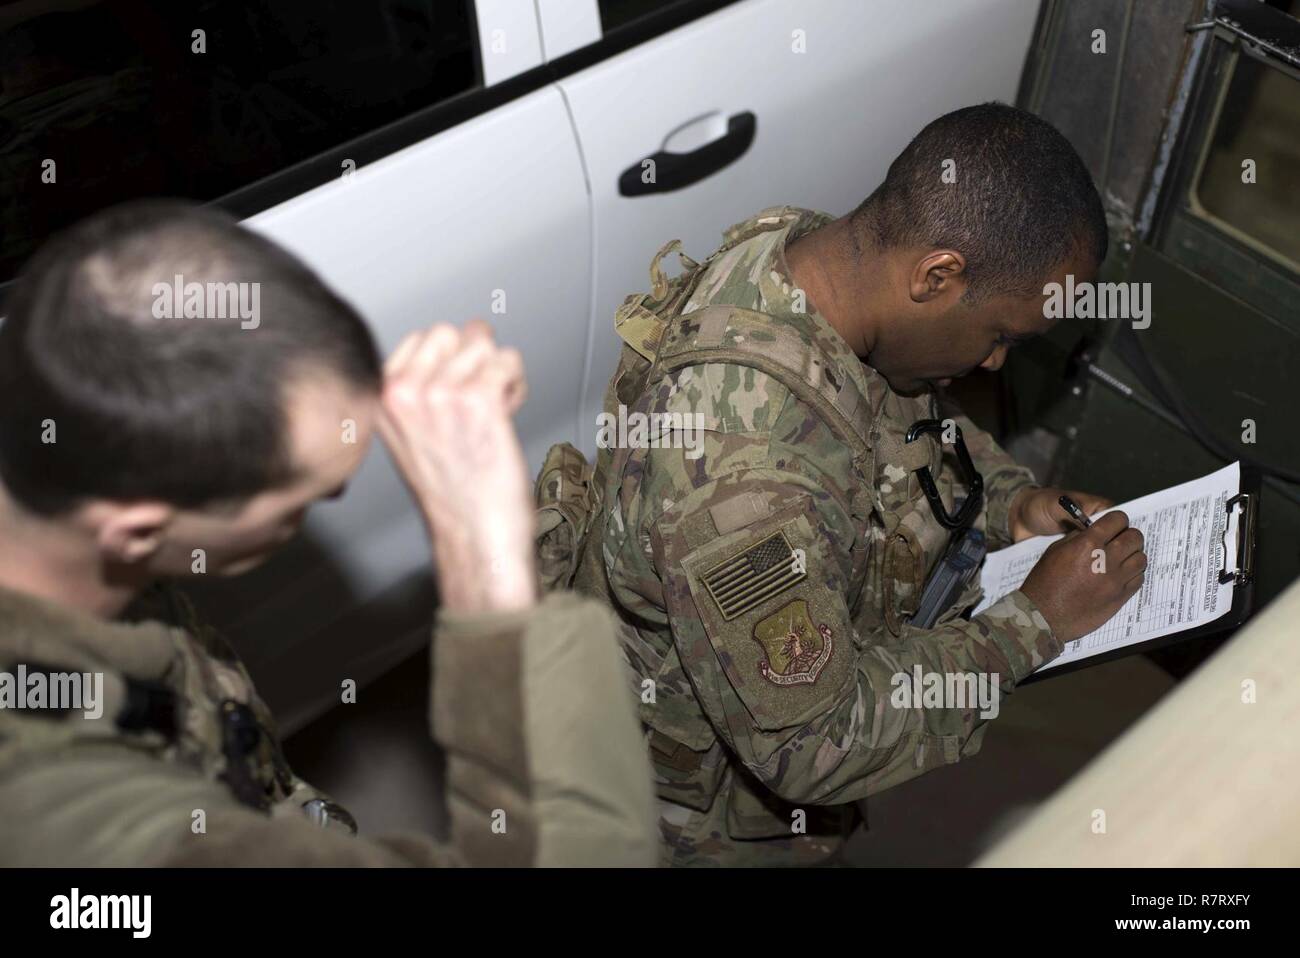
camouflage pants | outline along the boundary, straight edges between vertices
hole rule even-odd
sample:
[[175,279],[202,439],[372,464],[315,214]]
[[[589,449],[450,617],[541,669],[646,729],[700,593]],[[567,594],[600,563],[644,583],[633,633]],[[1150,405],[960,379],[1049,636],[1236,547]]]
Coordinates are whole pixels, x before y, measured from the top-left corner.
[[726,822],[726,791],[716,798],[709,810],[703,812],[660,799],[658,805],[661,841],[659,863],[661,867],[834,867],[843,865],[842,852],[858,820],[852,815],[810,816],[807,834],[757,839],[734,839],[728,833]]

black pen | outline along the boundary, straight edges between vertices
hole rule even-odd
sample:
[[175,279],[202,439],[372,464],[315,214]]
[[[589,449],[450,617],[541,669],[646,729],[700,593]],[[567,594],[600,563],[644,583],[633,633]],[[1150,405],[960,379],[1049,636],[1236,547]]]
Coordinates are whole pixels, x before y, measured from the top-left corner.
[[1081,524],[1085,528],[1091,527],[1092,522],[1075,501],[1067,495],[1061,495],[1058,500],[1059,504],[1069,513],[1071,517]]

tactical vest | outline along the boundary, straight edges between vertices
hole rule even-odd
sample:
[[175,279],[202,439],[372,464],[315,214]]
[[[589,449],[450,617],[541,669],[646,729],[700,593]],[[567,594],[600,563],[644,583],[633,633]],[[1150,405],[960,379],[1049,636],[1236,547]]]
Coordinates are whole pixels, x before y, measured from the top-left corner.
[[21,642],[0,634],[0,669],[16,675],[20,664],[27,673],[103,673],[103,711],[99,719],[86,719],[78,709],[62,715],[48,711],[0,710],[0,776],[29,762],[56,757],[65,760],[91,755],[106,742],[131,748],[150,758],[191,768],[206,778],[221,782],[240,803],[274,817],[300,815],[323,827],[355,833],[357,827],[349,812],[293,775],[283,755],[273,719],[236,655],[219,635],[201,624],[187,600],[172,589],[159,589],[142,604],[177,626],[151,621],[138,628],[163,630],[170,640],[171,657],[155,681],[125,674],[87,648],[34,629],[26,630]]
[[[659,249],[650,266],[652,292],[628,296],[617,312],[614,325],[625,346],[605,403],[644,413],[658,383],[682,368],[713,362],[750,367],[772,377],[808,407],[852,453],[852,475],[843,487],[830,490],[856,524],[851,594],[845,597],[857,629],[864,634],[884,626],[893,637],[904,636],[926,577],[948,541],[948,532],[934,518],[913,473],[928,465],[947,503],[958,493],[951,468],[944,468],[942,447],[929,435],[907,444],[900,433],[880,428],[883,416],[910,421],[936,417],[933,396],[905,398],[882,386],[880,396],[865,396],[843,366],[843,358],[831,354],[799,325],[754,310],[715,304],[681,313],[711,262],[724,253],[763,232],[793,227],[804,212],[783,207],[768,210],[728,231],[720,248],[702,265],[679,252],[685,272],[669,280],[661,268],[662,259],[681,246],[676,240]],[[548,588],[578,587],[618,605],[609,587],[601,541],[605,528],[593,527],[646,448],[618,448],[591,469],[577,450],[565,443],[550,450],[537,487],[542,533],[538,543],[543,579]],[[675,780],[694,769],[704,776],[714,734],[699,708],[665,708],[663,702],[642,706],[641,718],[651,731],[652,753],[658,766],[672,765]],[[694,777],[668,797],[694,808],[708,808],[724,769],[716,767],[705,784]],[[978,598],[977,586],[939,620],[944,623]],[[883,595],[883,608],[864,607],[863,594]],[[667,651],[665,669],[676,663],[676,655]]]

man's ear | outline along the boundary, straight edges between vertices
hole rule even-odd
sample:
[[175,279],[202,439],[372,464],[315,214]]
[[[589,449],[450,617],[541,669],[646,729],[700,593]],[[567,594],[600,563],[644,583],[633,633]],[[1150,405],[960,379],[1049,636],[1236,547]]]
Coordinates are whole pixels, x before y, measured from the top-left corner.
[[926,303],[945,296],[961,296],[965,291],[967,281],[966,261],[962,253],[949,249],[931,251],[916,261],[909,277],[909,296],[915,303]]
[[166,503],[154,501],[128,503],[97,503],[92,509],[97,545],[104,556],[119,563],[130,565],[141,563],[155,554],[162,544],[166,530],[175,516],[175,509]]

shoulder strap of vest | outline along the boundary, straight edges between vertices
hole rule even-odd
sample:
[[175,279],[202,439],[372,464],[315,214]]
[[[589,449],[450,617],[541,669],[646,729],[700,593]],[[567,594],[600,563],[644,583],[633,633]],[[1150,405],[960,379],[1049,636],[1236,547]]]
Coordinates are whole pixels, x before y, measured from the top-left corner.
[[781,206],[764,209],[754,216],[730,227],[723,232],[723,243],[716,253],[722,253],[764,232],[781,229],[807,215],[809,211],[796,207]]
[[[680,251],[681,240],[675,239],[661,247],[652,260],[650,266],[651,290],[649,294],[634,294],[627,297],[615,313],[615,333],[646,361],[653,361],[664,324],[662,317],[675,313],[693,291],[704,271],[704,267]],[[677,251],[685,272],[671,279],[663,272],[661,261],[673,251]]]
[[869,402],[836,358],[807,337],[795,325],[756,311],[718,304],[694,311],[664,325],[649,382],[683,367],[707,363],[728,363],[753,368],[774,378],[815,411],[840,439],[850,446],[860,461],[870,456],[873,414]]
[[[165,748],[177,739],[179,708],[176,695],[163,684],[131,677],[99,663],[82,661],[72,663],[23,657],[4,658],[0,666],[7,672],[13,701],[7,703],[0,733],[0,768],[23,755],[36,752],[56,752],[80,746],[98,747],[107,740],[136,741],[148,748]],[[72,701],[79,689],[80,699]]]
[[[672,239],[658,250],[650,264],[651,293],[629,295],[616,312],[615,327],[617,335],[646,361],[653,362],[666,317],[675,315],[693,292],[708,265],[720,255],[762,233],[781,229],[808,213],[795,207],[782,206],[765,209],[755,216],[730,227],[723,233],[723,242],[702,265],[681,251],[682,240]],[[662,260],[676,250],[685,271],[677,277],[668,278],[662,268]]]

